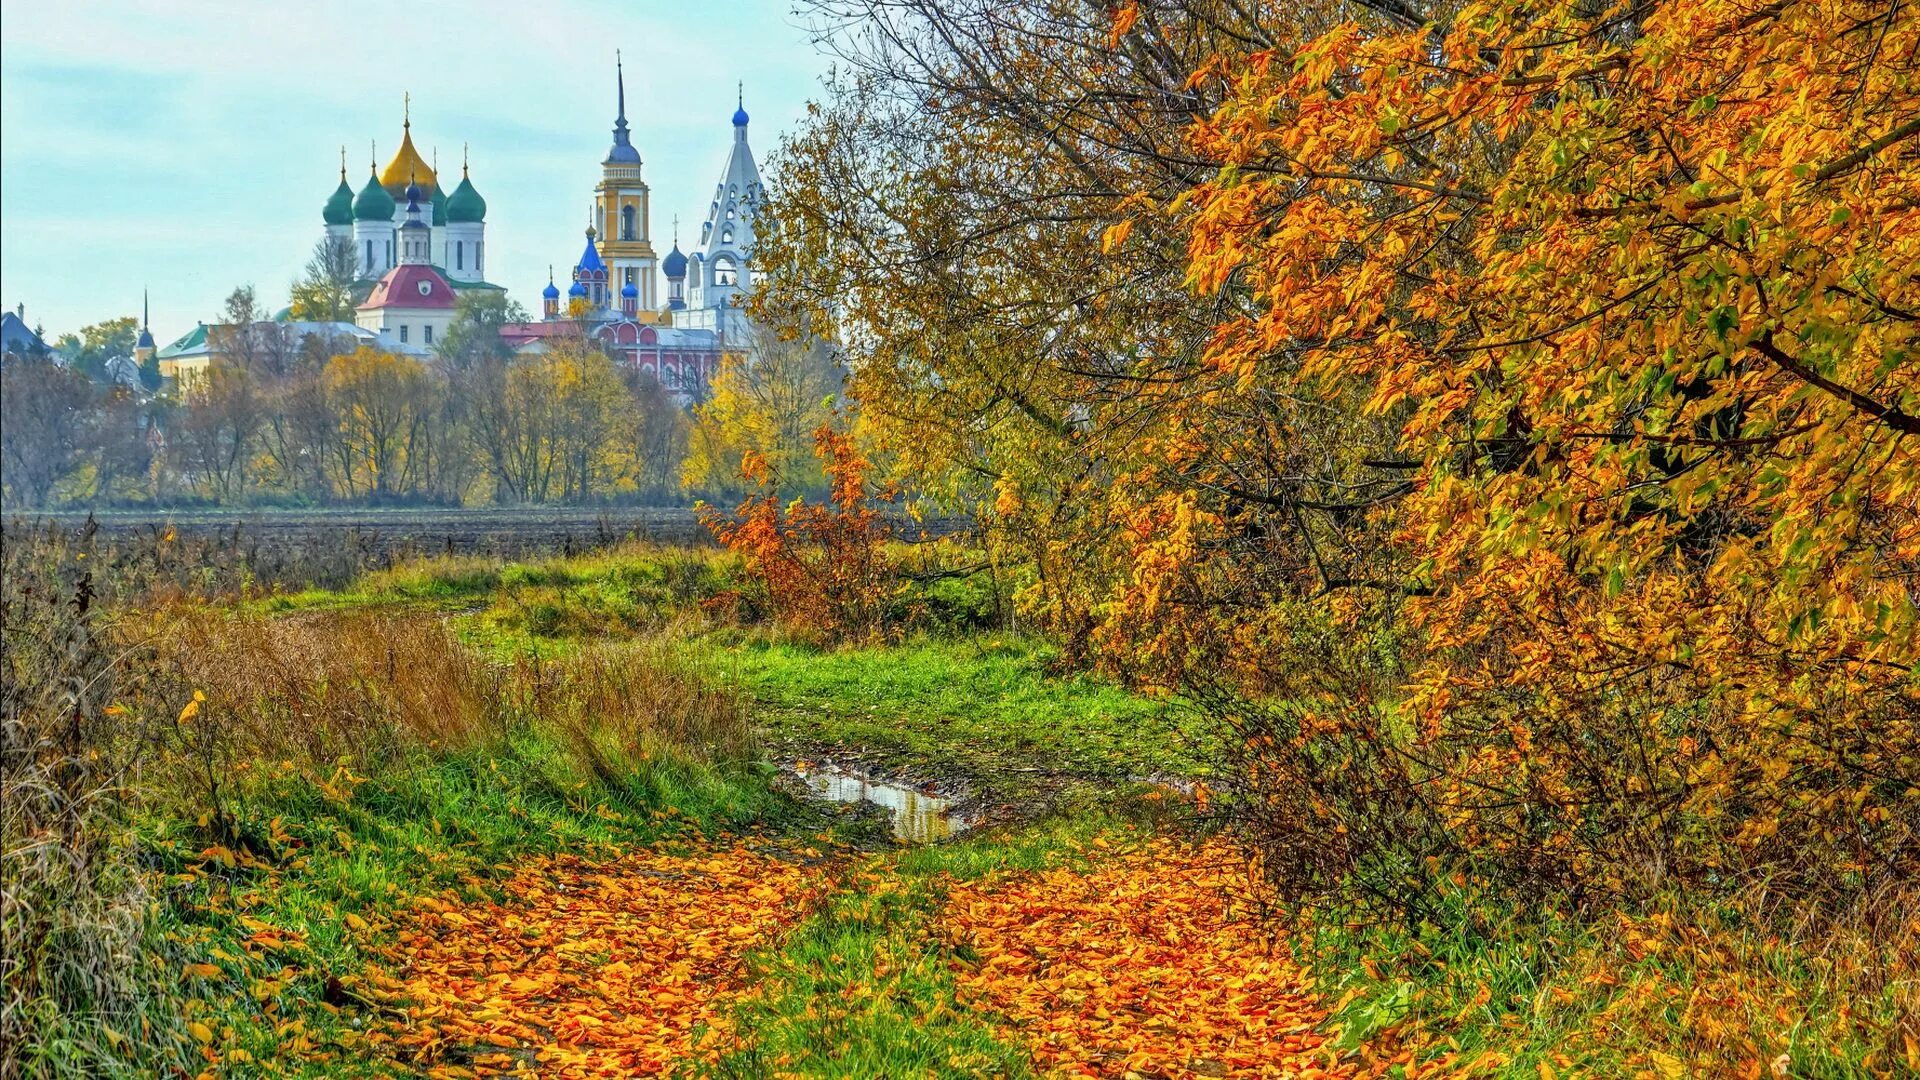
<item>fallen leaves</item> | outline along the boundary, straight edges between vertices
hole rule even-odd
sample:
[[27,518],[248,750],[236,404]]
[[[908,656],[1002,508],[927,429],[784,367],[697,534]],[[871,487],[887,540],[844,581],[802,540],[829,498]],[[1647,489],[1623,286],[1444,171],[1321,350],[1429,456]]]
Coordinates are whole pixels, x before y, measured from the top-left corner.
[[956,886],[950,895],[946,930],[959,956],[955,974],[963,1001],[1006,1017],[1027,1041],[1038,1065],[1068,1076],[1121,1076],[1346,1077],[1350,1071],[1330,1066],[1317,1025],[1325,1016],[1306,989],[1307,979],[1254,921],[1230,917],[1224,897],[1245,864],[1219,844],[1188,852],[1162,840],[1088,872],[1057,869],[1002,881]]
[[391,953],[403,970],[396,997],[408,1002],[405,1026],[371,1037],[388,1052],[440,1076],[528,1074],[569,1077],[655,1075],[717,1038],[727,1028],[721,1000],[740,989],[742,954],[809,911],[829,875],[737,846],[682,855],[646,852],[603,863],[563,856],[526,865],[499,887],[506,900],[458,904],[427,898]]

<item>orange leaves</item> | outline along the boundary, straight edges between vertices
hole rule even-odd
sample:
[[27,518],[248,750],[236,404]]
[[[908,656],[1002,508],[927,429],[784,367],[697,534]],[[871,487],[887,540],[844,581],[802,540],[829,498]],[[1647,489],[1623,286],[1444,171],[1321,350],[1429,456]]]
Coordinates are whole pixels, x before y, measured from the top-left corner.
[[891,531],[876,506],[894,500],[892,490],[876,490],[868,481],[873,467],[848,434],[824,425],[814,433],[815,452],[830,486],[830,503],[824,506],[799,500],[780,506],[777,486],[756,455],[749,455],[745,476],[761,488],[744,501],[731,519],[703,507],[701,521],[728,547],[746,558],[750,572],[762,585],[776,617],[793,630],[828,637],[870,634],[877,630],[890,566],[880,547]]
[[699,1051],[698,1029],[724,1026],[718,1002],[739,988],[743,951],[804,915],[820,884],[817,873],[771,857],[736,848],[679,855],[639,853],[601,864],[566,856],[526,866],[501,886],[504,900],[425,905],[392,954],[403,980],[395,987],[411,1003],[405,1024],[371,1037],[390,1053],[441,1075],[627,1076],[656,1074]]
[[1305,977],[1253,919],[1232,916],[1222,891],[1244,880],[1245,861],[1222,844],[1191,851],[1160,841],[1085,873],[1056,870],[953,889],[945,929],[962,955],[979,957],[959,965],[955,973],[964,1002],[1005,1016],[1027,1039],[1038,1066],[1065,1076],[1346,1076],[1320,1048],[1324,1037],[1315,1028],[1325,1015],[1304,989]]
[[[1913,867],[1913,807],[1920,780],[1911,674],[1920,653],[1920,606],[1910,585],[1920,565],[1920,321],[1919,90],[1898,64],[1834,28],[1875,25],[1893,50],[1920,48],[1920,19],[1878,0],[1752,8],[1718,0],[1666,3],[1625,39],[1580,5],[1491,2],[1431,30],[1374,22],[1328,28],[1291,49],[1291,63],[1229,63],[1223,101],[1189,138],[1218,170],[1189,193],[1189,283],[1229,307],[1206,358],[1236,391],[1177,411],[1181,441],[1204,449],[1115,500],[1121,521],[1175,497],[1221,513],[1219,537],[1170,559],[1136,559],[1101,638],[1175,677],[1243,664],[1234,689],[1257,699],[1308,670],[1353,670],[1331,689],[1310,750],[1283,739],[1249,748],[1260,797],[1286,807],[1271,843],[1298,854],[1301,884],[1326,885],[1394,860],[1348,856],[1348,846],[1468,851],[1507,863],[1516,889],[1581,882],[1634,891],[1630,835],[1653,835],[1667,881],[1721,882],[1732,868],[1760,868],[1844,892],[1875,859]],[[1355,625],[1389,640],[1393,687],[1380,687],[1373,658],[1298,628]],[[1271,427],[1248,422],[1277,402],[1304,403]],[[1419,742],[1417,766],[1374,756]],[[1299,792],[1338,790],[1328,814]]]

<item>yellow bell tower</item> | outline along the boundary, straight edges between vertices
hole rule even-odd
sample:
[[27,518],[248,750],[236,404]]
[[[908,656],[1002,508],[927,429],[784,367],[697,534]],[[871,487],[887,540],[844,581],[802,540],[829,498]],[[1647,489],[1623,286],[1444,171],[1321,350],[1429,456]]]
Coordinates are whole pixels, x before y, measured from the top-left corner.
[[[618,113],[613,132],[613,144],[603,164],[603,175],[595,190],[595,212],[600,240],[597,248],[610,270],[608,289],[615,306],[624,307],[642,321],[656,321],[659,316],[655,268],[658,260],[650,242],[649,190],[642,178],[642,160],[630,139],[624,106],[624,75],[617,52],[616,59]],[[631,284],[635,292],[629,297],[624,291]]]

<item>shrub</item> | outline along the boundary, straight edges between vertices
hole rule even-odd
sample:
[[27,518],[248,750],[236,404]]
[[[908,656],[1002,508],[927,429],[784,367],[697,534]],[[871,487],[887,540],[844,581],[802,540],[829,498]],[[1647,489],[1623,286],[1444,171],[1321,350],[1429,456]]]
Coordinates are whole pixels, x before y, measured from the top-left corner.
[[760,489],[747,497],[731,520],[703,505],[702,520],[728,548],[744,557],[748,571],[777,621],[790,632],[821,641],[873,638],[885,629],[886,598],[892,586],[894,567],[884,548],[892,530],[876,506],[894,501],[895,492],[875,489],[867,480],[872,464],[855,448],[851,437],[824,426],[815,432],[815,451],[830,481],[830,501],[822,505],[796,500],[781,507],[776,483],[764,461],[750,454],[742,472]]

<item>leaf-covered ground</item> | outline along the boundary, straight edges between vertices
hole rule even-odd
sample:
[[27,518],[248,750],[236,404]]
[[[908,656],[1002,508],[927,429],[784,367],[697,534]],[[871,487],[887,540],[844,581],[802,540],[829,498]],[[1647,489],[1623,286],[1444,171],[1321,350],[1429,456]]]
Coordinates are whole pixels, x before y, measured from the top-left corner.
[[[942,863],[914,853],[868,856],[852,869],[842,857],[736,847],[637,853],[598,862],[567,856],[530,861],[492,889],[499,898],[459,903],[426,897],[389,954],[405,1013],[369,1039],[397,1062],[439,1076],[535,1075],[577,1077],[681,1074],[846,1076],[1028,1074],[1071,1077],[1337,1077],[1317,1029],[1324,1016],[1285,950],[1229,900],[1243,872],[1224,846],[1190,848],[1135,836],[1119,845],[1098,838],[1055,866],[997,870],[963,881],[948,868],[923,876],[912,865]],[[788,965],[835,967],[828,980],[756,979],[837,891],[844,905],[917,894],[928,919],[893,922],[888,946],[869,950],[843,936],[822,956],[797,946]],[[794,1022],[823,1040],[768,1054],[757,1044]],[[917,1030],[883,1013],[901,1000],[929,1023]],[[897,1037],[927,1058],[911,1065],[877,1045]],[[989,853],[1004,841],[984,840],[974,850]]]
[[405,1023],[372,1039],[395,1057],[439,1076],[528,1074],[613,1077],[657,1074],[695,1055],[698,1041],[722,1037],[725,1024],[715,1027],[717,1001],[740,991],[743,952],[807,913],[830,878],[804,861],[734,847],[681,854],[639,853],[599,862],[566,856],[530,862],[499,886],[501,899],[455,905],[423,897],[417,920],[400,934],[390,957],[404,972],[398,991],[409,1001]]
[[950,897],[944,926],[959,956],[957,977],[963,1001],[1000,1017],[1021,1033],[1038,1066],[1061,1075],[1103,1077],[1182,1075],[1315,1078],[1351,1075],[1329,1067],[1318,1025],[1324,1018],[1303,974],[1276,941],[1229,899],[1245,877],[1245,861],[1219,844],[1186,852],[1162,840],[1083,873],[1061,867],[1007,880],[957,887]]

